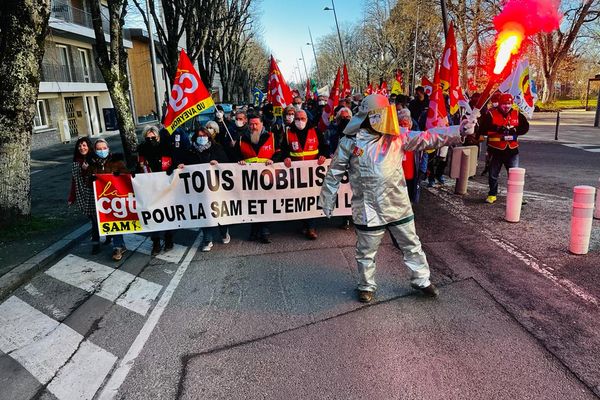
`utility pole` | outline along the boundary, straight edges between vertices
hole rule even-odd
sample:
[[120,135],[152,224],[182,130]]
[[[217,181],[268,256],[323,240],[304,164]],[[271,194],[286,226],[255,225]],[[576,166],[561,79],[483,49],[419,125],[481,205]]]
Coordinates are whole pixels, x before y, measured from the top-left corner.
[[151,61],[153,81],[154,85],[154,94],[156,106],[156,113],[159,121],[161,121],[162,115],[162,109],[159,98],[157,73],[156,56],[154,38],[152,26],[152,15],[150,12],[150,1],[146,0],[146,12],[148,24],[147,23],[147,28],[149,36],[150,44]]

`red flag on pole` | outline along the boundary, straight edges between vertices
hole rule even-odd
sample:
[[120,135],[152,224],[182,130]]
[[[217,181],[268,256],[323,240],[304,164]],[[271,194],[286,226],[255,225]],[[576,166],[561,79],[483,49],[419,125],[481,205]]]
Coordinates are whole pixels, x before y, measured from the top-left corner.
[[351,95],[352,90],[351,89],[348,72],[346,64],[344,64],[343,67],[343,79],[342,88],[343,86],[341,97],[344,98]]
[[453,23],[451,23],[448,32],[440,66],[439,77],[443,92],[449,94],[450,109],[450,113],[453,114],[457,112],[459,107],[458,102],[459,92],[459,77],[458,66],[457,49]]
[[318,127],[321,132],[325,131],[329,125],[330,121],[330,118],[333,114],[335,108],[339,103],[340,89],[339,91],[340,77],[340,69],[338,68],[335,80],[330,93],[327,104],[324,108],[322,114],[320,121],[319,119]]
[[373,83],[369,82],[368,86],[365,91],[365,95],[369,95],[374,93],[373,89],[372,84]]
[[433,91],[430,97],[426,123],[426,129],[437,127],[443,127],[448,126],[448,122],[447,113],[442,90],[440,84],[440,80],[438,66],[436,62],[433,87]]
[[313,96],[312,98],[311,82],[310,79],[307,79],[305,97],[305,101],[307,101],[312,100]]
[[430,97],[433,91],[433,83],[426,77],[424,76],[422,77],[421,86],[424,87],[425,93]]
[[204,85],[199,75],[184,50],[181,50],[176,74],[174,78],[164,122],[166,130],[171,133],[185,122],[197,115],[204,110],[214,106],[214,102],[210,94]]
[[388,90],[387,83],[388,82],[384,81],[381,84],[380,88],[379,86],[379,93],[387,97],[388,95]]
[[267,101],[273,104],[274,115],[281,116],[283,112],[283,108],[292,104],[292,93],[283,76],[273,56],[271,56],[269,78],[267,92]]

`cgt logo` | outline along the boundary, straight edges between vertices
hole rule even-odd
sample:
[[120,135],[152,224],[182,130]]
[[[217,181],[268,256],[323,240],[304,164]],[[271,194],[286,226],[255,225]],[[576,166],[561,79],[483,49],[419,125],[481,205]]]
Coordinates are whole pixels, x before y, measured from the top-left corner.
[[103,214],[110,214],[118,218],[125,218],[128,214],[137,213],[137,206],[132,192],[125,195],[119,194],[117,189],[112,187],[112,182],[108,181],[98,198],[97,203],[99,212]]
[[169,100],[169,104],[175,112],[177,112],[184,108],[188,103],[188,99],[185,94],[195,92],[199,85],[197,80],[195,76],[189,72],[185,72],[180,74],[177,81],[172,88],[171,97]]

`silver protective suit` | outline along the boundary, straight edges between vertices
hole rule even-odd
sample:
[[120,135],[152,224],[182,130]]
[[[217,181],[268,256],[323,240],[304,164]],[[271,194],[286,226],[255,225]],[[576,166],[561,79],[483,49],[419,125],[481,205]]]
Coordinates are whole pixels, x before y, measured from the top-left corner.
[[320,204],[326,212],[333,210],[337,196],[337,192],[342,178],[347,170],[352,191],[352,215],[358,237],[356,252],[359,275],[359,290],[375,291],[377,287],[374,279],[375,269],[375,257],[386,228],[390,231],[395,246],[403,252],[406,265],[411,271],[411,282],[420,287],[429,287],[429,267],[414,226],[412,207],[409,198],[402,167],[404,151],[418,151],[461,143],[458,125],[444,128],[434,128],[427,131],[409,131],[402,128],[400,135],[382,135],[367,129],[360,129],[355,136],[347,136],[341,139],[323,184],[320,196]]

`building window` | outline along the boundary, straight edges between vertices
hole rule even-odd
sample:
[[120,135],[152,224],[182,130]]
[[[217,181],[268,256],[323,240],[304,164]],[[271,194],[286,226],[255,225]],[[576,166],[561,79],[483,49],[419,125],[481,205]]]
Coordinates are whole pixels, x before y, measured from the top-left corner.
[[50,124],[48,110],[49,109],[48,104],[48,100],[37,100],[36,105],[36,113],[34,117],[34,128],[39,129],[48,128]]

